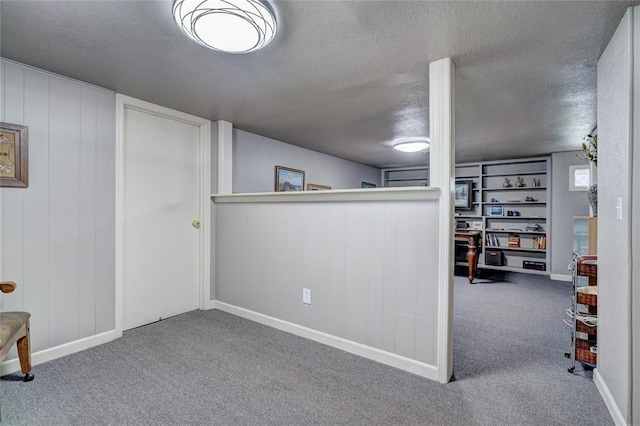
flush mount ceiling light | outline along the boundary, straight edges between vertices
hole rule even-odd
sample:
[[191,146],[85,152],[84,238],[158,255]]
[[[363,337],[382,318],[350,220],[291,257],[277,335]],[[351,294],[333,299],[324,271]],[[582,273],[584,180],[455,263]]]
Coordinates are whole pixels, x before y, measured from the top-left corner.
[[218,51],[230,53],[248,53],[265,47],[273,38],[276,32],[276,20],[271,11],[262,2],[254,0],[175,0],[173,7],[173,13],[175,21],[185,34],[197,42],[207,47]]
[[426,150],[430,144],[428,138],[410,138],[398,140],[393,143],[393,148],[402,152],[413,153]]

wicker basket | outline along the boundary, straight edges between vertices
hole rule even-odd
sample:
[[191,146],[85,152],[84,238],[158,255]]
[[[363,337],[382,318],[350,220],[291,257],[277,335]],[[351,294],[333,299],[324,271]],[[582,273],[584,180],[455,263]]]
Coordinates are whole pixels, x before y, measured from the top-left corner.
[[593,353],[588,350],[580,349],[576,348],[575,353],[575,360],[586,363],[592,364],[596,364],[597,362],[597,354]]
[[576,331],[579,332],[585,333],[591,336],[596,336],[597,334],[597,326],[591,327],[580,321],[576,321]]
[[576,289],[577,303],[590,306],[597,306],[598,286],[589,286],[587,287],[580,287]]
[[597,278],[597,260],[587,260],[579,259],[577,265],[577,274],[581,276],[586,276],[590,277]]

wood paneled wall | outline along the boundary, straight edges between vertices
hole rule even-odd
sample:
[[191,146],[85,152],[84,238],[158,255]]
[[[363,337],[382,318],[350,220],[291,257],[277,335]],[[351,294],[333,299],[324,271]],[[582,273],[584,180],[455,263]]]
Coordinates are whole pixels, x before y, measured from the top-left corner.
[[1,105],[0,121],[29,126],[29,187],[25,189],[0,188],[0,279],[15,281],[19,286],[14,293],[2,296],[0,308],[5,311],[24,310],[31,312],[32,351],[38,351],[114,329],[114,319],[115,165],[115,94],[87,85],[16,64],[9,61],[0,60]]
[[[224,203],[216,205],[216,300],[432,365],[436,365],[438,286],[437,282],[438,262],[438,200],[419,201],[371,201],[272,203]],[[311,288],[312,305],[302,304],[302,288]]]

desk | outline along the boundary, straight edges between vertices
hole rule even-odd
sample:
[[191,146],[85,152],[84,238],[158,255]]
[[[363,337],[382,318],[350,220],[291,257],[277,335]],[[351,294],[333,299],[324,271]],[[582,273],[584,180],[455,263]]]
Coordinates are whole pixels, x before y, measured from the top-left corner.
[[478,250],[481,232],[480,231],[460,230],[456,230],[454,241],[467,243],[468,249],[467,257],[468,263],[468,275],[469,283],[473,285],[473,279],[477,270],[478,260]]

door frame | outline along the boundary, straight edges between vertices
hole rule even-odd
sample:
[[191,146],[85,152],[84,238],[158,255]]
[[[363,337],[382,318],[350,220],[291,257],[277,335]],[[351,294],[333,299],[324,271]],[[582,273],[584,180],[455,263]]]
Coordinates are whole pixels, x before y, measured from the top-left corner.
[[199,306],[201,310],[211,309],[210,291],[211,275],[210,255],[211,251],[211,203],[210,199],[211,189],[211,121],[124,95],[116,94],[116,119],[115,190],[115,216],[116,220],[115,229],[116,236],[115,247],[115,327],[116,337],[123,337],[124,275],[123,265],[124,259],[124,129],[125,109],[130,109],[170,119],[197,126],[199,130],[199,156],[198,160],[200,171],[199,182],[200,212],[201,231],[199,235],[200,268],[199,275]]

